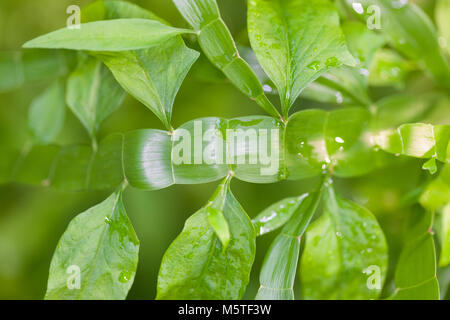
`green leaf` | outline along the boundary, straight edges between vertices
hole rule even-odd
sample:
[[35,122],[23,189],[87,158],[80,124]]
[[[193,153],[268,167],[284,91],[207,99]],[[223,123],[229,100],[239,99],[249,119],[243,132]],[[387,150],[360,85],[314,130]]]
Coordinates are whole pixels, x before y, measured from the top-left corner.
[[255,217],[252,221],[258,236],[260,236],[273,231],[283,226],[291,217],[297,209],[306,195],[302,195],[298,197],[292,197],[286,198],[275,203],[265,209]]
[[367,28],[367,26],[361,23],[353,21],[347,21],[342,24],[342,29],[344,33],[349,51],[355,57],[357,64],[355,67],[343,66],[329,71],[310,84],[302,91],[301,96],[308,99],[328,103],[350,105],[360,105],[369,106],[371,103],[368,93],[367,79],[368,69],[377,50],[385,44],[385,40],[382,36]]
[[450,23],[448,18],[450,14],[450,2],[447,0],[437,0],[435,7],[435,18],[439,33],[441,37],[439,39],[439,44],[450,54]]
[[350,106],[369,106],[371,101],[368,95],[366,78],[367,70],[363,68],[355,68],[347,66],[342,66],[337,69],[332,69],[320,77],[315,81],[311,83],[302,91],[301,96],[305,98],[321,102]]
[[63,126],[65,118],[65,102],[64,89],[62,83],[58,80],[49,87],[40,95],[34,99],[30,107],[28,118],[29,127],[38,143],[43,144],[48,144],[52,142],[60,132]]
[[446,205],[450,196],[450,165],[446,164],[442,169],[438,177],[430,182],[420,197],[420,204],[425,208],[431,211],[434,211]]
[[141,19],[117,19],[113,20],[92,22],[81,24],[79,29],[74,29],[64,28],[36,38],[24,44],[24,48],[60,48],[76,50],[103,51],[121,51],[143,49],[161,44],[173,37],[180,34],[187,33],[192,33],[192,31],[184,29],[173,28],[155,20]]
[[125,134],[123,148],[123,168],[125,176],[131,186],[141,189],[152,190],[165,188],[175,183],[172,171],[171,160],[171,151],[172,145],[171,136],[165,131],[150,129],[138,130],[129,132]]
[[402,88],[406,77],[410,71],[414,70],[414,65],[404,59],[393,50],[385,49],[377,51],[374,60],[370,68],[368,81],[371,86],[394,86],[398,88]]
[[342,25],[342,29],[344,33],[349,51],[357,61],[358,66],[365,68],[369,67],[376,53],[382,47],[386,44],[386,40],[384,36],[374,30],[369,29],[366,24],[355,21],[345,21]]
[[275,0],[250,0],[248,4],[248,22],[250,42],[260,63],[265,71],[275,84],[280,94],[283,114],[287,115],[288,111],[303,89],[309,84],[331,68],[337,67],[343,64],[354,65],[355,61],[347,49],[344,37],[340,28],[338,15],[333,5],[328,0],[291,0],[287,1]]
[[395,281],[396,289],[390,299],[397,300],[432,300],[439,299],[439,288],[436,276],[436,262],[435,249],[433,237],[430,231],[432,226],[433,214],[430,212],[424,212],[417,210],[412,213],[410,224],[405,245],[399,259],[395,275]]
[[[158,278],[157,299],[186,299],[190,300],[213,299],[240,299],[244,293],[247,285],[255,254],[255,232],[250,220],[231,192],[227,190],[224,200],[223,214],[228,224],[231,237],[228,245],[225,249],[221,244],[219,239],[211,226],[206,208],[201,209],[187,220],[183,230],[167,250],[163,258]],[[222,184],[217,192],[224,190]]]
[[230,232],[228,224],[223,214],[226,198],[227,195],[230,191],[230,186],[231,176],[228,176],[224,181],[219,187],[211,198],[208,203],[205,207],[207,214],[209,223],[220,240],[224,251],[225,251],[230,241]]
[[230,32],[223,21],[220,15],[219,9],[215,0],[172,0],[177,8],[185,19],[194,29],[197,33],[199,43],[203,51],[210,61],[227,76],[230,81],[240,90],[249,97],[256,101],[264,110],[274,117],[279,118],[279,114],[277,110],[264,94],[264,91],[257,77],[249,65],[240,56]]
[[125,299],[134,279],[136,271],[138,259],[139,242],[122,204],[122,193],[119,189],[104,201],[74,218],[61,238],[52,260],[45,299],[71,300],[108,299]]
[[303,291],[303,298],[308,299],[374,299],[379,296],[387,272],[387,246],[384,235],[375,217],[366,209],[354,203],[336,196],[332,187],[329,186],[325,194],[325,205],[323,215],[311,224],[306,233],[306,243],[301,261],[300,274]]
[[124,92],[109,71],[101,62],[93,58],[89,57],[80,59],[77,69],[72,72],[67,81],[67,87],[66,100],[69,107],[86,128],[91,137],[94,137],[101,123],[113,112],[119,107],[123,100],[124,96]]
[[[109,67],[116,79],[125,90],[150,109],[163,122],[167,129],[172,130],[170,123],[174,99],[186,75],[200,54],[186,46],[181,36],[175,36],[174,38],[152,48],[130,52],[106,53],[96,53],[95,55]],[[166,22],[151,12],[133,4],[121,1],[95,2],[83,10],[86,21],[125,18],[143,18],[156,20],[168,26]]]
[[446,154],[450,139],[450,126],[446,125],[438,125],[434,126],[430,124],[417,123],[415,124],[405,124],[394,130],[383,130],[374,135],[375,142],[379,147],[388,152],[399,155],[401,154],[413,157],[427,159],[432,157],[444,162],[449,162],[450,154]]
[[90,4],[83,8],[81,15],[82,23],[91,22],[101,20],[121,19],[132,18],[148,19],[153,20],[157,20],[163,22],[161,19],[151,12],[138,6],[138,5],[126,1],[118,0],[109,0],[107,1],[101,0]]
[[321,196],[321,190],[310,194],[303,194],[297,201],[297,208],[281,232],[272,243],[265,257],[261,271],[260,278],[260,287],[256,299],[265,300],[294,300],[294,293],[293,289],[297,266],[301,239],[315,212]]
[[41,80],[49,80],[57,77],[66,75],[74,65],[75,57],[73,52],[61,50],[47,50],[36,49],[32,50],[26,50],[22,52],[16,51],[4,51],[0,52],[0,92],[4,92],[18,88],[26,83],[30,83]]
[[103,54],[98,56],[108,67],[112,72],[117,80],[123,88],[155,113],[160,120],[165,124],[166,128],[171,129],[170,120],[171,122],[172,109],[175,97],[184,79],[194,62],[198,59],[199,53],[186,47],[182,39],[178,37],[167,41],[162,45],[145,50],[141,50],[133,52],[123,52],[115,54]]
[[440,229],[439,233],[441,242],[441,251],[439,259],[439,267],[443,268],[448,266],[450,263],[450,203],[448,203],[443,209],[440,215]]
[[380,9],[381,23],[381,29],[391,45],[403,54],[411,59],[421,61],[427,71],[429,71],[439,85],[446,88],[450,88],[450,65],[441,51],[439,45],[437,32],[430,18],[416,5],[412,3],[391,1],[392,0],[350,0],[345,2],[350,8],[354,5],[362,7],[359,14],[363,15],[369,6],[376,6]]
[[407,93],[401,93],[387,96],[378,101],[375,106],[376,106],[373,124],[373,131],[396,128],[405,123],[409,123],[422,121],[434,107],[440,98],[440,94],[431,93],[421,94],[420,95]]

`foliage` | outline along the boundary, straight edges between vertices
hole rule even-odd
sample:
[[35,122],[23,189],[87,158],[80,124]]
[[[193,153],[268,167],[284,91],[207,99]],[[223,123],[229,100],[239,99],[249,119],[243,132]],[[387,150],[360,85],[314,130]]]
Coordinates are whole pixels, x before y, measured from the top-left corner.
[[[144,190],[160,190],[176,184],[200,184],[223,180],[206,204],[186,221],[184,228],[164,254],[158,276],[157,299],[241,299],[246,291],[256,253],[256,238],[279,229],[265,256],[260,272],[257,299],[440,299],[436,259],[440,268],[448,268],[450,261],[450,125],[438,115],[449,104],[450,72],[447,48],[438,44],[448,38],[447,4],[442,0],[436,5],[436,25],[419,6],[382,0],[343,1],[313,0],[249,0],[247,12],[249,47],[237,46],[221,15],[216,0],[172,0],[191,29],[173,27],[153,13],[128,2],[111,0],[95,2],[82,10],[83,23],[80,29],[64,28],[28,41],[20,55],[0,54],[0,91],[10,90],[32,81],[52,79],[51,84],[31,103],[28,120],[32,139],[24,145],[5,144],[8,156],[0,159],[0,182],[18,182],[56,188],[65,191],[96,190],[115,190],[109,198],[74,218],[60,239],[51,263],[46,299],[126,299],[137,269],[139,242],[122,203],[122,192],[128,186]],[[395,290],[389,288],[389,242],[377,216],[339,190],[339,179],[365,179],[369,174],[401,164],[409,158],[422,159],[427,178],[404,201],[410,212],[401,255],[395,265]],[[269,114],[234,118],[212,117],[191,120],[176,128],[172,127],[172,111],[177,93],[192,67],[202,63],[205,80],[217,69],[239,90]],[[318,178],[309,191],[274,203],[251,220],[231,191],[232,179],[261,184]],[[167,130],[143,129],[107,135],[97,143],[100,126],[123,102],[126,92],[151,110]],[[214,162],[218,153],[233,151],[239,160],[263,157],[261,150],[254,150],[247,139],[233,140],[226,132],[253,129],[259,142],[277,145],[277,166],[270,174],[266,165],[238,161],[234,163]],[[86,128],[91,144],[61,145],[55,140],[63,129],[66,105]],[[366,13],[372,5],[380,9],[384,24],[382,30],[372,30],[365,25]],[[416,94],[409,76],[412,72],[421,78],[432,77],[430,89]],[[67,269],[76,265],[80,270],[80,287],[76,290],[69,289]],[[207,131],[213,132],[207,144],[197,149],[196,141]],[[205,156],[204,162],[185,154],[192,149]],[[379,87],[392,87],[388,94],[377,94]],[[181,149],[175,142],[183,139],[188,147]],[[175,156],[189,161],[177,163]],[[263,132],[280,132],[275,137]],[[432,229],[437,229],[437,246]],[[279,94],[279,105],[272,97]],[[307,102],[316,108],[304,108]],[[297,291],[295,278],[301,283]]]

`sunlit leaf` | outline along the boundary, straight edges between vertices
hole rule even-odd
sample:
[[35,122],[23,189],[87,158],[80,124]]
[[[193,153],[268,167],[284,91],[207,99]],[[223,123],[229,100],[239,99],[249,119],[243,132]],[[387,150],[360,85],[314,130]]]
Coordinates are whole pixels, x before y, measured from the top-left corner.
[[45,298],[63,300],[100,299],[125,299],[134,279],[136,271],[138,259],[139,242],[122,204],[122,192],[119,190],[112,194],[109,198],[74,218],[60,240],[52,260],[47,290]]

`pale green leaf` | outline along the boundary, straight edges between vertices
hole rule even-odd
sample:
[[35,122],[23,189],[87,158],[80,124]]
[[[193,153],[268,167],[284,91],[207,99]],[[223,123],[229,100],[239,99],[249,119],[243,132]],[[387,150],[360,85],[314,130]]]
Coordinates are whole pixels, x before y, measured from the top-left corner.
[[30,107],[28,119],[29,127],[38,143],[43,144],[48,144],[52,142],[60,132],[63,126],[65,118],[65,102],[64,89],[62,83],[58,80],[49,87],[40,95],[34,99]]
[[119,189],[106,200],[74,218],[60,240],[52,260],[47,290],[45,299],[67,300],[118,299],[125,299],[134,279],[136,271],[138,259],[139,242],[122,204],[122,193]]
[[24,44],[24,48],[59,48],[77,50],[102,51],[121,51],[143,49],[162,44],[166,41],[175,36],[185,33],[191,33],[192,31],[184,29],[173,28],[155,20],[141,19],[133,18],[135,19],[118,19],[103,21],[98,21],[81,24],[79,29],[73,28],[74,29],[65,28],[58,30],[31,40]]
[[339,17],[332,3],[326,0],[273,0],[250,0],[248,4],[248,22],[250,42],[255,53],[263,68],[275,84],[279,92],[282,104],[283,114],[287,114],[290,108],[301,92],[308,84],[330,69],[345,64],[354,65],[355,61],[347,49],[344,36],[339,26]]
[[113,112],[119,107],[123,100],[124,96],[124,92],[118,84],[108,69],[98,60],[90,57],[84,58],[80,59],[77,69],[72,72],[68,79],[67,84],[66,102],[69,107],[82,123],[85,127],[90,135],[94,137],[101,123]]

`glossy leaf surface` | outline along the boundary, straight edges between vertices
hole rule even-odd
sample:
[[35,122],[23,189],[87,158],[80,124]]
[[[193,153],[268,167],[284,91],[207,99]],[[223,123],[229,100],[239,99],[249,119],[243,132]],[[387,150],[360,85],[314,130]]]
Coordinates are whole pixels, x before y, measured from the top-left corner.
[[283,113],[285,116],[292,105],[306,85],[313,81],[329,69],[345,64],[354,65],[354,59],[348,51],[346,45],[345,40],[339,25],[338,15],[334,7],[329,1],[323,0],[308,1],[304,0],[275,1],[263,0],[253,0],[248,2],[248,21],[250,42],[258,59],[265,71],[275,84],[281,97]]
[[278,111],[266,97],[263,88],[255,74],[249,65],[240,56],[230,32],[220,16],[219,9],[215,0],[172,0],[187,22],[197,31],[199,43],[203,51],[210,61],[227,76],[230,81],[241,91],[249,97],[256,101],[263,109],[271,115],[277,118],[279,117]]
[[106,200],[74,218],[60,240],[51,263],[46,299],[71,300],[88,299],[125,299],[134,279],[138,258],[139,242],[123,207],[121,191],[116,191]]
[[299,255],[300,245],[300,241],[316,210],[321,195],[321,191],[310,194],[304,194],[297,200],[298,204],[297,208],[291,218],[284,227],[282,231],[275,239],[272,243],[265,257],[260,275],[260,287],[256,299],[271,300],[294,300],[294,293],[293,289]]
[[255,227],[258,236],[260,236],[275,230],[283,226],[291,217],[297,209],[301,202],[304,197],[303,195],[298,197],[292,197],[281,200],[277,202],[265,209],[255,217],[252,221]]
[[306,233],[306,244],[301,260],[300,273],[303,297],[307,299],[376,299],[379,295],[386,276],[387,266],[387,245],[382,231],[375,217],[366,209],[352,202],[338,197],[331,186],[325,191],[325,205],[323,215],[311,224]]
[[[157,299],[185,299],[189,300],[208,299],[241,299],[247,285],[255,253],[255,239],[256,235],[252,224],[245,212],[229,190],[227,190],[224,204],[223,215],[228,223],[230,234],[230,240],[226,248],[222,247],[219,239],[210,224],[207,210],[202,208],[188,219],[183,230],[167,250],[163,258],[158,278]],[[221,192],[222,185],[217,192]]]

